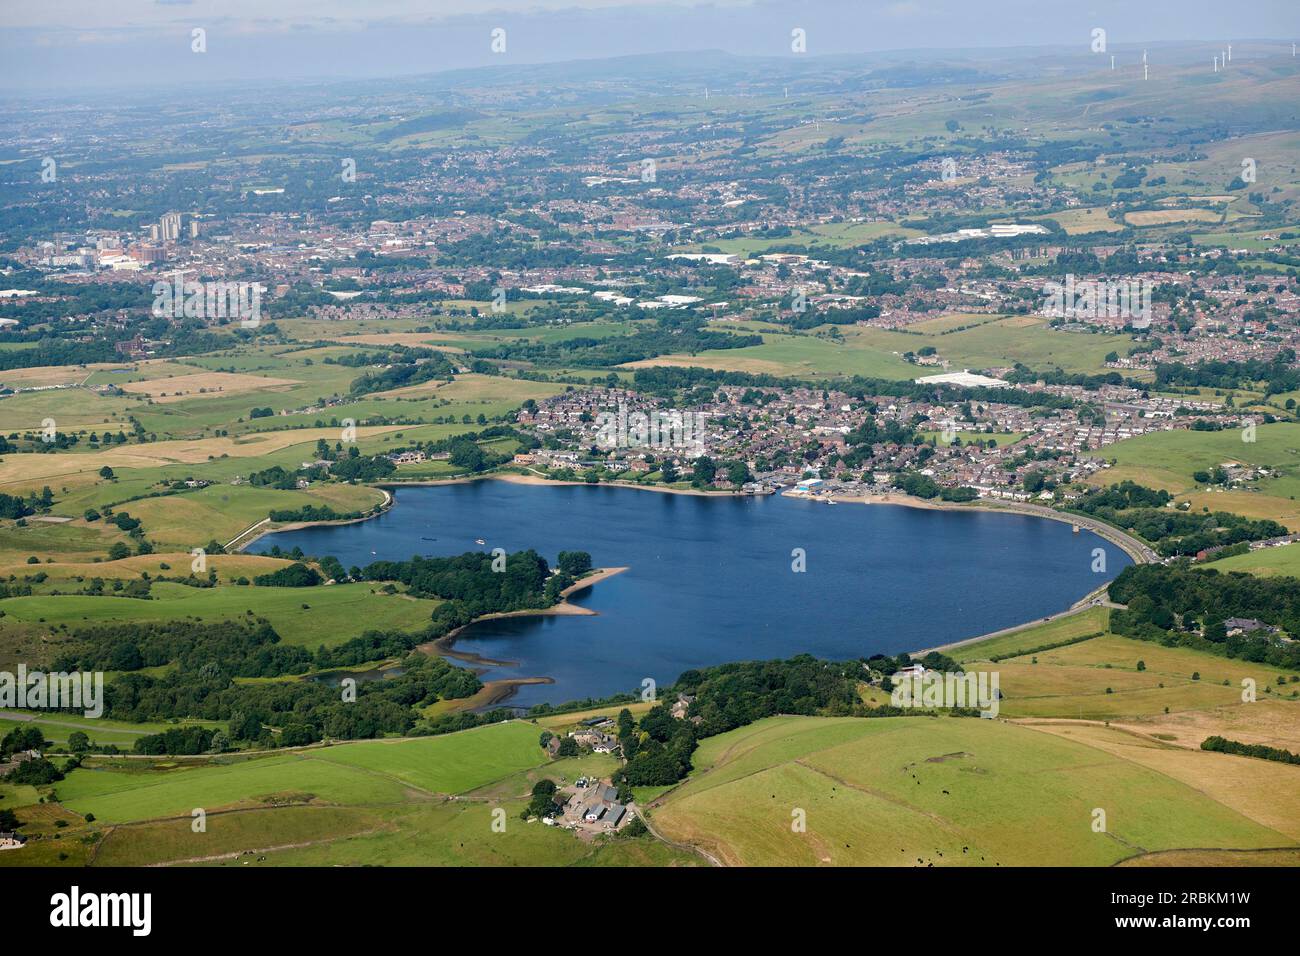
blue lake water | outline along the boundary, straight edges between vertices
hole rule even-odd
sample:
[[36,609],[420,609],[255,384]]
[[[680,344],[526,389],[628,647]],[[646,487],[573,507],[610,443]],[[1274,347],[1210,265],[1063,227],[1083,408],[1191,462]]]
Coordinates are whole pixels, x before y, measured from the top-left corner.
[[[647,676],[664,686],[688,669],[734,660],[779,658],[807,652],[829,659],[847,659],[939,645],[1054,614],[1119,573],[1131,560],[1120,548],[1085,530],[1075,534],[1067,523],[1028,516],[844,503],[836,505],[776,497],[696,497],[600,486],[529,486],[496,481],[398,489],[392,509],[372,521],[270,534],[254,543],[253,552],[298,546],[311,556],[336,555],[345,566],[502,547],[509,553],[532,547],[553,563],[560,550],[589,550],[597,567],[628,566],[630,570],[577,594],[572,601],[599,613],[595,616],[533,616],[479,622],[463,632],[456,649],[515,664],[491,668],[484,678],[548,676],[555,684],[523,686],[509,703],[523,706],[636,690]],[[1106,551],[1106,573],[1092,571],[1094,548]],[[792,572],[792,550],[806,553],[806,572]]]

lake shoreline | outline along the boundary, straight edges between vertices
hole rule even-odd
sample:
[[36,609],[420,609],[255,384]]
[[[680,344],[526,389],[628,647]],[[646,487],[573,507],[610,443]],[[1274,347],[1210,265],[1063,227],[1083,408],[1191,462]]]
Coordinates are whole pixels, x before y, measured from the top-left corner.
[[[455,644],[462,632],[473,625],[485,621],[515,617],[548,616],[594,616],[599,613],[569,602],[569,597],[630,569],[625,566],[594,569],[592,573],[562,591],[560,601],[551,607],[492,613],[482,615],[436,639],[416,646],[421,653],[457,660],[476,668],[476,673],[480,676],[494,667],[507,666],[520,666],[521,662],[488,658],[473,652],[455,650]],[[471,709],[499,704],[515,695],[518,686],[555,683],[553,677],[543,676],[484,681],[485,688],[492,685],[495,689],[490,704],[464,708]]]
[[[276,527],[270,527],[270,519],[263,519],[268,526],[257,531],[228,553],[238,554],[245,553],[247,548],[266,535],[318,527],[341,526],[365,522],[381,516],[393,506],[395,498],[384,486],[374,485],[386,498],[376,507],[373,512],[356,518],[289,522]],[[243,532],[231,542],[232,545],[247,536],[264,522],[258,522]]]
[[1020,502],[997,503],[980,500],[973,502],[950,502],[891,492],[863,496],[832,495],[816,496],[788,490],[781,493],[781,497],[825,503],[829,502],[872,505],[889,505],[926,510],[953,511],[976,511],[1037,517],[1063,522],[1098,535],[1121,549],[1137,564],[1151,563],[1159,559],[1154,551],[1123,530],[1091,517],[1058,511],[1049,507]]
[[[822,503],[884,505],[932,511],[979,511],[1047,518],[1093,533],[1117,546],[1138,563],[1150,562],[1154,552],[1122,532],[1097,520],[1028,503],[978,501],[969,503],[924,499],[896,492],[862,495],[812,495],[788,489],[780,493],[782,497]],[[505,617],[556,616],[588,616],[598,613],[568,601],[569,597],[629,568],[601,568],[564,591],[559,602],[553,607],[493,613],[476,618],[438,639],[418,645],[418,650],[460,662],[482,676],[499,667],[521,667],[522,661],[493,659],[455,646],[468,625]],[[388,492],[401,487],[433,487],[484,481],[497,481],[533,487],[552,485],[592,486],[584,481],[554,481],[537,476],[496,474],[424,481],[375,484],[387,494],[383,507],[375,514],[342,522],[300,522],[291,527],[262,530],[249,544],[266,534],[322,525],[358,523],[383,514],[396,503],[396,496]],[[491,706],[514,697],[519,686],[555,683],[554,678],[529,676],[483,681],[492,687]],[[605,482],[607,486],[713,498],[753,497],[732,492],[704,492],[693,489],[675,489]],[[1020,630],[1071,613],[1095,594],[1094,590],[1061,610],[1046,617],[1037,616],[992,633]],[[983,633],[938,645],[948,649],[986,639],[991,634]]]
[[683,489],[618,481],[592,483],[574,480],[557,480],[535,475],[527,475],[515,473],[494,473],[484,475],[464,476],[451,478],[377,483],[376,487],[395,490],[404,487],[434,487],[448,485],[467,484],[483,481],[499,481],[515,484],[533,486],[559,486],[614,487],[678,495],[716,498],[755,497],[741,492],[721,490],[711,491],[696,489]]

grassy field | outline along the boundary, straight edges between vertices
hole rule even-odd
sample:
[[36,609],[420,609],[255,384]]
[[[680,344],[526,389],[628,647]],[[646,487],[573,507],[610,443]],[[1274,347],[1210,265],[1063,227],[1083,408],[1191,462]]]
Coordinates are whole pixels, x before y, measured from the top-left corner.
[[707,350],[694,355],[669,355],[626,364],[622,368],[665,366],[692,366],[734,371],[814,378],[838,375],[856,375],[893,379],[912,378],[916,373],[915,368],[897,356],[868,344],[847,340],[839,343],[815,336],[764,333],[764,344],[735,349]]
[[1046,215],[1025,217],[1028,221],[1047,219],[1057,222],[1069,236],[1098,232],[1114,232],[1123,230],[1123,226],[1108,217],[1106,207],[1089,207],[1071,209]]
[[281,491],[264,487],[215,485],[182,495],[148,499],[130,503],[123,509],[142,521],[150,539],[163,545],[201,546],[209,540],[195,541],[195,529],[201,529],[224,545],[245,528],[267,517],[271,510],[300,508],[309,505],[331,507],[338,513],[364,512],[384,502],[383,492],[369,487],[317,482],[312,488],[301,491]]
[[212,810],[278,802],[308,802],[338,805],[397,803],[414,796],[424,798],[467,791],[508,774],[543,763],[547,757],[538,744],[538,731],[531,725],[513,722],[483,727],[453,735],[393,741],[366,741],[249,759],[237,759],[225,765],[165,770],[102,769],[76,770],[56,787],[61,802],[76,813],[93,812],[97,819],[113,822],[143,820],[189,813],[194,806]]
[[1214,561],[1210,566],[1220,571],[1242,571],[1262,576],[1280,575],[1300,578],[1300,548],[1289,546],[1266,548]]
[[575,711],[534,718],[539,727],[557,733],[565,733],[574,728],[584,720],[597,716],[606,716],[614,719],[623,709],[627,709],[634,717],[638,717],[658,704],[652,701],[639,701],[630,703],[610,705],[606,707],[580,711]]
[[[160,733],[173,726],[186,725],[220,726],[214,721],[189,720],[172,723],[155,722],[129,723],[109,720],[105,718],[89,718],[80,714],[64,713],[46,717],[30,711],[18,712],[0,710],[0,736],[17,726],[34,726],[40,729],[46,739],[61,747],[65,745],[68,735],[79,730],[87,734],[92,744],[113,744],[129,750],[141,735]],[[15,719],[20,713],[23,720]]]
[[[1217,801],[1193,785],[1099,748],[1004,722],[948,718],[839,719],[775,717],[704,742],[697,772],[652,812],[652,821],[668,838],[701,846],[726,863],[752,865],[869,865],[884,866],[1107,865],[1148,852],[1187,848],[1253,849],[1294,846],[1295,838],[1251,817],[1247,808]],[[1106,811],[1106,832],[1092,831],[1096,808]],[[793,832],[796,810],[803,813],[807,832]],[[1300,782],[1300,769],[1283,767],[1293,782]],[[1212,773],[1208,760],[1188,772]],[[1181,750],[1180,756],[1213,757]]]
[[[519,819],[534,781],[545,777],[564,783],[582,775],[608,776],[615,760],[599,754],[550,762],[538,744],[539,726],[515,720],[439,737],[352,743],[252,758],[219,757],[198,766],[180,766],[178,762],[94,758],[54,787],[59,802],[39,803],[35,788],[0,786],[4,805],[15,810],[29,835],[42,837],[20,851],[0,855],[0,866],[43,865],[463,865],[554,865],[649,866],[700,865],[700,857],[649,838],[601,836],[584,841],[570,832]],[[191,827],[195,807],[206,811],[206,831],[196,834]]]
[[509,722],[439,737],[391,741],[368,741],[311,752],[313,758],[389,777],[427,792],[451,794],[470,791],[513,772],[541,764],[547,758],[539,743],[539,730],[531,723]]
[[[1094,483],[1108,484],[1128,479],[1147,486],[1166,489],[1197,509],[1221,510],[1276,520],[1292,530],[1300,529],[1300,506],[1295,499],[1300,493],[1300,423],[1258,424],[1254,442],[1242,441],[1242,432],[1234,429],[1217,432],[1182,430],[1152,433],[1113,444],[1106,451],[1116,465],[1093,476]],[[1252,482],[1243,490],[1219,491],[1199,490],[1192,477],[1193,472],[1232,462],[1272,468],[1281,474]]]
[[[835,375],[857,375],[904,380],[934,373],[935,369],[908,364],[900,356],[931,346],[955,368],[978,369],[1009,368],[1018,360],[1035,369],[1061,368],[1068,372],[1096,374],[1104,371],[1105,356],[1112,351],[1124,352],[1134,342],[1128,335],[1067,333],[1050,329],[1045,320],[1032,316],[1001,317],[987,314],[961,314],[918,323],[905,332],[866,326],[840,327],[841,341],[806,335],[763,333],[764,344],[737,349],[704,351],[694,355],[669,355],[627,364],[624,368],[671,365],[706,367],[724,370],[814,378]],[[714,323],[717,328],[727,330],[726,323]]]
[[145,866],[176,861],[225,862],[233,855],[245,850],[275,847],[293,847],[346,838],[373,831],[386,822],[378,814],[361,808],[322,806],[284,806],[211,814],[207,818],[205,831],[198,833],[193,832],[191,817],[115,826],[104,834],[94,853],[94,864],[101,866]]
[[[1016,443],[1024,437],[1026,433],[1019,432],[999,433],[988,434],[976,431],[956,431],[956,437],[964,444],[969,444],[978,441],[986,443],[991,440],[1001,447]],[[936,431],[923,431],[919,433],[927,440],[937,441],[941,439],[941,433]]]
[[1108,628],[1109,609],[1100,607],[1087,609],[1078,613],[994,637],[961,645],[943,652],[960,663],[1012,656],[1031,648],[1054,644],[1104,632]]
[[[846,248],[869,243],[881,238],[899,239],[910,238],[922,235],[921,231],[889,222],[879,221],[854,223],[831,223],[796,229],[792,235],[782,238],[771,238],[760,236],[747,236],[716,240],[707,244],[707,250],[749,257],[765,254],[778,247],[797,245]],[[706,246],[691,245],[673,251],[684,252],[706,251]]]
[[1300,707],[1300,702],[1290,701],[1291,685],[1276,685],[1277,671],[1264,666],[1181,648],[1174,649],[1109,634],[1070,645],[989,664],[974,664],[973,669],[999,672],[1002,696],[1000,714],[1007,717],[1064,717],[1097,720],[1135,718],[1191,710],[1203,710],[1241,703],[1241,680],[1248,677],[1257,681],[1259,698],[1288,699],[1288,706]]
[[201,589],[164,581],[153,586],[150,600],[79,595],[37,595],[0,600],[5,617],[3,626],[39,623],[50,629],[64,624],[73,629],[111,621],[163,621],[176,618],[213,620],[245,618],[249,615],[267,618],[286,643],[315,647],[341,643],[369,629],[417,630],[426,625],[438,602],[379,593],[368,583],[351,583],[309,588],[286,588],[224,585]]
[[1222,215],[1214,210],[1199,208],[1184,209],[1148,210],[1130,212],[1125,215],[1125,221],[1131,225],[1141,227],[1166,225],[1175,223],[1196,222],[1218,223],[1222,221]]

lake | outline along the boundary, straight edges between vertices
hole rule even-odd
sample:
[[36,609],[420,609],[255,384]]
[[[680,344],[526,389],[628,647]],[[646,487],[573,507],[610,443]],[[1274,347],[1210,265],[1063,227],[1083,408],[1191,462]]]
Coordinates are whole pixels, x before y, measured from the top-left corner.
[[[932,647],[1058,613],[1132,563],[1124,550],[1085,530],[1075,534],[1068,523],[1014,514],[842,503],[837,505],[774,496],[700,497],[605,486],[534,486],[487,480],[469,483],[396,489],[394,507],[371,521],[275,533],[259,539],[249,550],[262,553],[277,545],[319,557],[334,554],[345,566],[502,547],[509,553],[532,547],[554,564],[560,550],[588,550],[597,567],[628,566],[629,570],[575,595],[572,602],[599,612],[594,616],[534,616],[482,621],[463,631],[456,648],[513,664],[491,668],[484,679],[548,676],[556,683],[523,686],[509,703],[522,706],[639,690],[645,677],[667,686],[684,670],[735,660],[781,658],[804,652],[834,660]],[[1105,549],[1106,572],[1093,572],[1093,549]],[[792,571],[792,550],[803,549],[806,571]]]

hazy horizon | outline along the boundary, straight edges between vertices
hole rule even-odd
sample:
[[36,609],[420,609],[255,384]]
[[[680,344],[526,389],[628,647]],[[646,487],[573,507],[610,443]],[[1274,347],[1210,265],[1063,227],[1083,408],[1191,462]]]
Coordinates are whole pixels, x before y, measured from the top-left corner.
[[[715,51],[741,56],[795,57],[791,31],[802,30],[807,57],[910,52],[917,55],[1019,49],[1088,53],[1093,29],[1105,29],[1112,50],[1147,44],[1241,44],[1243,56],[1252,42],[1291,42],[1300,37],[1300,14],[1291,0],[1268,0],[1251,6],[1248,21],[1232,6],[1157,0],[1136,11],[1118,0],[1081,5],[1024,0],[963,3],[956,0],[816,0],[795,6],[772,2],[609,2],[605,0],[502,0],[486,12],[471,11],[472,3],[448,0],[430,6],[403,0],[380,0],[361,6],[336,0],[279,0],[270,7],[252,0],[135,0],[110,6],[70,0],[52,11],[47,3],[10,3],[0,10],[0,89],[57,91],[301,79],[368,79],[423,75],[468,68],[533,65],[645,55]],[[200,56],[191,50],[193,30],[203,29],[206,49]],[[504,29],[505,52],[492,51],[492,30]]]

